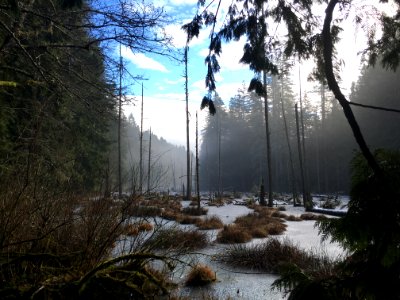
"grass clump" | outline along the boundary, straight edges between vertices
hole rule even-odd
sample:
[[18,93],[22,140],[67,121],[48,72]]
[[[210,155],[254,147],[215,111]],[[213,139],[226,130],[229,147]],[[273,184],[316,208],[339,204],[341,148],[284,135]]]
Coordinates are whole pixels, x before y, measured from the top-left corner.
[[203,286],[211,283],[215,281],[216,281],[216,273],[208,266],[199,264],[199,265],[194,266],[190,271],[188,275],[186,280],[186,284],[190,286]]
[[310,213],[306,213],[304,214],[303,214],[299,217],[303,220],[315,220],[313,221],[323,220],[327,218],[325,215],[316,214]]
[[280,213],[275,209],[267,208],[261,208],[255,208],[255,212],[236,218],[233,225],[228,226],[224,226],[223,230],[218,234],[217,241],[221,243],[244,243],[249,241],[253,238],[264,238],[270,235],[278,235],[283,233],[286,229],[286,225],[282,219],[273,216],[276,212]]
[[182,209],[182,213],[187,215],[196,216],[206,215],[208,211],[206,208],[202,207],[198,208],[193,206],[189,206]]
[[249,242],[252,238],[251,234],[247,231],[237,225],[233,224],[229,224],[231,225],[225,225],[223,229],[223,230],[218,233],[217,240],[219,243],[223,243],[227,244],[232,243],[244,243]]
[[301,269],[308,274],[320,277],[326,276],[332,274],[333,270],[336,265],[336,261],[325,254],[318,254],[306,251],[300,248],[287,238],[282,241],[276,238],[269,238],[264,243],[250,246],[244,245],[235,245],[216,258],[220,261],[236,267],[244,267],[257,270],[274,273],[278,274],[283,266],[290,265],[294,265]]
[[142,232],[149,231],[153,230],[153,226],[151,223],[147,222],[142,222],[144,223],[134,224],[127,224],[124,229],[124,233],[128,236],[136,236],[140,233]]
[[182,229],[173,227],[171,228],[161,229],[157,230],[153,236],[146,242],[147,246],[157,249],[189,250],[201,249],[207,246],[209,241],[206,233],[191,229]]
[[220,218],[216,216],[211,216],[203,219],[199,219],[197,223],[196,224],[199,229],[202,230],[220,229],[223,228],[224,225]]
[[301,221],[303,220],[299,217],[297,217],[293,215],[288,215],[285,219],[288,221]]

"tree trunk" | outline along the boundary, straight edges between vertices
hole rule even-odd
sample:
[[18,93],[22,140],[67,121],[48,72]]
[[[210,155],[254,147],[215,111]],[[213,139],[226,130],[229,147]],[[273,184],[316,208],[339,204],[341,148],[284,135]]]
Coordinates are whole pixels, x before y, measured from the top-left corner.
[[264,95],[264,107],[265,123],[266,137],[267,157],[267,161],[268,183],[268,206],[271,207],[273,206],[272,179],[271,150],[270,131],[269,127],[268,106],[267,82],[267,75],[265,71],[263,73]]
[[185,68],[185,89],[186,111],[186,134],[187,166],[187,174],[186,195],[186,199],[189,200],[191,199],[191,178],[190,157],[190,150],[189,129],[189,116],[188,95],[188,45],[187,47],[186,45],[184,54]]
[[300,131],[298,109],[297,102],[295,105],[296,129],[297,135],[298,152],[299,154],[300,171],[301,179],[302,192],[303,200],[303,205],[307,211],[309,207],[308,202],[307,192],[306,192],[304,176],[303,159],[302,148],[301,144]]
[[198,141],[198,115],[196,111],[196,184],[197,198],[198,202],[197,203],[198,209],[200,212],[200,195],[199,176],[199,160]]
[[286,118],[284,103],[284,100],[281,94],[281,103],[282,115],[284,123],[284,125],[286,140],[288,148],[289,156],[290,167],[291,177],[291,184],[293,200],[293,205],[295,206],[297,200],[297,196],[295,180],[295,176],[293,158],[290,142],[288,128]]
[[331,33],[331,26],[333,12],[335,7],[339,0],[331,0],[328,5],[325,11],[326,13],[322,33],[325,74],[327,81],[329,87],[342,107],[346,118],[352,130],[354,136],[359,146],[362,153],[375,175],[380,176],[382,175],[382,171],[367,145],[348,101],[343,94],[336,80],[333,70],[332,55],[333,49],[333,45]]
[[144,103],[143,98],[143,84],[142,82],[141,95],[141,117],[140,136],[140,148],[139,168],[139,194],[142,194],[143,186],[143,107]]
[[118,193],[120,199],[122,195],[122,172],[121,167],[122,169],[121,154],[121,135],[122,103],[122,70],[123,66],[122,64],[121,45],[120,46],[120,54],[119,75],[119,93],[118,114],[118,143],[117,141],[118,145],[117,144],[118,150]]
[[150,181],[151,183],[151,151],[152,133],[151,128],[150,128],[149,145],[148,161],[148,165],[147,184],[147,193],[150,194],[150,190],[151,186]]

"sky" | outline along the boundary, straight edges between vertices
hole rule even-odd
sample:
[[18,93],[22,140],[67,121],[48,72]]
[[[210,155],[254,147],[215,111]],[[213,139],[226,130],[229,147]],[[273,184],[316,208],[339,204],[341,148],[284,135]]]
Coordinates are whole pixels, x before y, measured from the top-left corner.
[[[133,53],[130,49],[123,47],[121,51],[125,66],[131,74],[140,75],[147,80],[142,81],[143,85],[144,113],[143,126],[145,131],[151,127],[153,133],[171,143],[179,145],[186,145],[186,127],[184,77],[184,64],[180,64],[166,57],[149,54]],[[204,127],[208,113],[207,110],[200,111],[200,104],[203,97],[207,92],[205,85],[206,68],[204,61],[208,51],[210,28],[200,31],[200,36],[189,43],[188,64],[188,78],[191,150],[195,147],[195,116],[197,111],[199,116],[199,131]],[[246,65],[239,63],[245,41],[243,40],[223,45],[222,55],[219,59],[221,70],[217,75],[217,91],[227,106],[231,98],[237,94],[238,89],[248,84],[253,75]],[[165,28],[166,33],[172,36],[174,47],[183,50],[186,42],[186,36],[181,26],[191,20],[197,11],[197,0],[156,0],[152,2],[156,6],[163,6],[166,13],[176,20]],[[363,42],[360,33],[349,27],[344,31],[341,49],[338,54],[342,58],[344,63],[341,75],[342,81],[341,85],[345,93],[349,93],[352,82],[356,81],[359,74],[359,67],[360,57],[357,45]],[[124,112],[126,116],[132,113],[137,123],[140,124],[141,83],[136,83],[131,89],[132,104],[124,105]],[[308,83],[306,79],[312,68],[311,63],[307,62],[297,67],[293,80],[296,88],[301,81],[303,94],[308,92],[314,84]],[[224,0],[221,6],[219,16],[223,18],[231,1]],[[322,8],[320,13],[324,13]],[[119,53],[118,49],[114,50]]]

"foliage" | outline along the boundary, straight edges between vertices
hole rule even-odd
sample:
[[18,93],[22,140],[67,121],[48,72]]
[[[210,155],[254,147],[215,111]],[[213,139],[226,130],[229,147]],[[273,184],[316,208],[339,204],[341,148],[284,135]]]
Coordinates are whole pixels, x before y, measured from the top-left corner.
[[359,154],[353,159],[353,168],[351,198],[349,205],[348,213],[342,218],[331,218],[318,221],[319,229],[325,239],[330,239],[337,242],[350,251],[350,256],[339,265],[335,276],[330,276],[322,280],[308,277],[298,277],[304,270],[291,270],[276,283],[281,287],[293,287],[290,298],[295,299],[307,299],[307,295],[318,293],[319,297],[327,299],[395,299],[400,296],[397,287],[399,283],[400,258],[398,248],[400,243],[399,226],[399,196],[400,168],[400,155],[398,151],[376,150],[375,157],[383,171],[383,175],[375,175],[363,157]]

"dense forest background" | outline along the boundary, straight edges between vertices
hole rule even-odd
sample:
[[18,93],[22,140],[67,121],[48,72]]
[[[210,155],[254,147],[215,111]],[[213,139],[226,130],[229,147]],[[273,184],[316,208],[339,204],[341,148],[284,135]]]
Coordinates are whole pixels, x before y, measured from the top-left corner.
[[[217,115],[208,117],[206,126],[203,131],[203,141],[200,154],[200,178],[202,189],[212,191],[258,191],[262,181],[267,182],[265,118],[263,100],[253,92],[248,92],[245,85],[229,100],[216,97],[214,101],[218,109]],[[326,86],[316,82],[314,90],[302,95],[302,115],[304,127],[304,136],[306,176],[309,191],[316,193],[348,193],[350,186],[350,163],[358,148],[342,110]],[[295,190],[300,191],[300,177],[295,115],[295,103],[297,102],[300,108],[299,97],[289,76],[273,76],[268,88],[272,159],[272,174],[274,181],[273,192],[291,192],[293,175],[295,180]],[[357,82],[353,84],[349,99],[353,102],[367,105],[398,108],[399,82],[399,72],[393,72],[377,67],[364,67]],[[369,146],[373,150],[383,148],[395,150],[400,148],[400,140],[398,134],[400,127],[400,117],[397,113],[356,106],[352,107]],[[290,146],[287,141],[285,127],[286,122]],[[300,121],[300,136],[303,129]],[[290,163],[293,162],[294,176]]]

